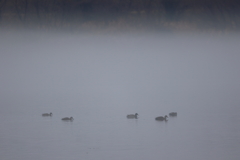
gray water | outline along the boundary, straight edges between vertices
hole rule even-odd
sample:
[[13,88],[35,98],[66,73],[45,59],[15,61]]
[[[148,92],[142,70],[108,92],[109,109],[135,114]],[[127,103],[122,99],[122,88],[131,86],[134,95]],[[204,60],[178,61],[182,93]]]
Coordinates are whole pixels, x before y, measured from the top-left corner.
[[[177,160],[239,160],[240,156],[240,97],[240,78],[239,73],[240,63],[240,38],[238,34],[217,36],[204,35],[154,34],[129,35],[73,34],[49,34],[30,32],[15,33],[2,31],[0,39],[0,124],[0,160],[61,160],[65,159],[74,160],[147,160],[160,159]],[[179,112],[177,117],[169,117],[167,122],[155,121],[155,117],[165,115],[173,111]],[[136,113],[140,114],[138,119],[127,119],[125,115]],[[72,116],[75,120],[71,122],[63,122],[61,118]],[[53,113],[53,117],[42,117],[41,113]]]

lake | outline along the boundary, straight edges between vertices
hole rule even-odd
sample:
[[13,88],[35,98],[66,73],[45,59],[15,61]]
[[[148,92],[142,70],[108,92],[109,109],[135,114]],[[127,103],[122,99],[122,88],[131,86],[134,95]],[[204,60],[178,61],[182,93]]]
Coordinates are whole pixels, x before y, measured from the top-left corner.
[[[1,89],[0,104],[0,159],[5,160],[61,160],[65,159],[74,160],[94,160],[98,159],[111,160],[151,160],[155,159],[182,160],[239,160],[240,156],[240,82],[239,70],[240,66],[240,55],[239,34],[217,35],[160,33],[156,34],[125,34],[117,35],[89,34],[54,33],[48,34],[32,31],[12,32],[6,31],[1,33],[0,42],[0,85]],[[154,117],[167,115],[171,112],[178,112],[178,117],[168,117],[168,121],[156,121]],[[139,119],[127,119],[125,115],[139,113]],[[60,118],[73,116],[73,122],[65,122]],[[42,113],[49,113],[53,113],[52,117],[42,117]]]

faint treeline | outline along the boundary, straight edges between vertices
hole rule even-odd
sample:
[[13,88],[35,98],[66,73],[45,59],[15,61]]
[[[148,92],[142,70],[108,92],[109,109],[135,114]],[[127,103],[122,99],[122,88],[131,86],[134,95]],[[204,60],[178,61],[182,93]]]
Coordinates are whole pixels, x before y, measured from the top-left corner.
[[114,30],[123,29],[143,29],[162,30],[166,29],[185,30],[202,30],[206,29],[219,30],[238,30],[240,27],[240,13],[239,15],[240,3],[236,0],[0,0],[0,23],[2,27],[23,27],[47,29],[56,28],[62,28],[87,30],[102,29]]

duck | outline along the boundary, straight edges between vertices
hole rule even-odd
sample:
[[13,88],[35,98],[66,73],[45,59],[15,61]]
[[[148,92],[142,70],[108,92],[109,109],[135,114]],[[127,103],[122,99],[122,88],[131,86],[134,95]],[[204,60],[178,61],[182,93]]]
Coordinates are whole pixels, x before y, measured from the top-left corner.
[[166,114],[163,118],[163,116],[156,117],[155,120],[162,121],[166,121],[168,117]]
[[43,113],[42,116],[52,116],[52,113]]
[[177,116],[177,112],[173,112],[169,113],[169,116],[173,116],[171,117],[176,116]]
[[135,119],[133,118],[137,119],[138,117],[137,118],[138,114],[139,113],[134,113],[136,114],[131,114],[127,115],[127,118],[131,119],[129,118]]
[[68,118],[70,117],[66,117],[61,119],[64,121],[73,121],[74,120],[73,117]]

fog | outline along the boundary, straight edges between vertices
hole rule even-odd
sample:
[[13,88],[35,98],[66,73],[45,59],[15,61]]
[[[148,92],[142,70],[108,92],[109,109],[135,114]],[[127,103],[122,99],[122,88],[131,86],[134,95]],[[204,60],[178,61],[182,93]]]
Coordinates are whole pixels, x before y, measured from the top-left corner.
[[[127,140],[130,144],[120,146],[121,154],[126,150],[126,156],[130,154],[132,148],[139,157],[143,154],[140,148],[144,146],[152,155],[150,159],[161,153],[153,147],[156,140],[150,131],[147,123],[139,120],[153,120],[157,116],[167,114],[172,111],[180,113],[179,119],[169,120],[169,137],[161,141],[164,145],[177,143],[171,147],[179,146],[178,151],[173,154],[175,158],[188,159],[205,152],[206,143],[196,146],[195,142],[200,142],[207,139],[207,144],[216,140],[220,140],[223,135],[214,137],[226,130],[226,135],[235,137],[235,141],[227,141],[232,148],[224,152],[225,148],[218,144],[220,148],[197,158],[207,158],[217,159],[225,153],[239,159],[239,154],[234,150],[239,147],[239,129],[229,126],[228,121],[220,125],[215,121],[230,115],[239,115],[239,103],[240,88],[239,81],[240,55],[239,34],[217,35],[164,33],[118,34],[97,34],[50,33],[30,31],[14,32],[7,31],[1,33],[0,42],[0,83],[1,89],[0,96],[1,106],[0,111],[2,115],[12,115],[23,117],[29,115],[40,115],[45,112],[51,112],[60,120],[61,116],[73,116],[75,119],[73,123],[80,133],[89,122],[83,121],[86,117],[88,120],[93,119],[96,126],[109,126],[105,123],[113,125],[103,132],[110,131],[112,136],[104,143],[95,138],[104,131],[89,132],[86,129],[86,135],[95,137],[85,142],[89,148],[93,148],[92,144],[101,146],[110,152],[119,150],[118,146],[110,144],[116,142],[124,143],[120,140],[121,131],[118,127],[123,128],[122,119],[126,120],[126,114],[139,112],[138,128],[142,122],[146,128],[130,132]],[[68,156],[67,151],[59,153],[57,149],[53,147],[54,155],[59,154],[60,159]],[[209,128],[217,127],[216,132],[202,132],[207,121]],[[103,158],[105,152],[92,152],[93,158],[88,159]],[[189,125],[189,121],[196,121],[204,119],[200,126],[195,124]],[[68,145],[72,148],[74,144],[81,143],[68,137],[70,141]],[[120,126],[116,126],[103,117],[109,117]],[[190,157],[185,158],[187,150],[193,151]],[[162,155],[166,158],[171,153],[171,149]],[[181,138],[176,141],[177,128]],[[61,148],[60,141],[54,144]],[[70,152],[73,157],[79,152]],[[216,147],[214,142],[208,147]],[[190,118],[181,120],[181,116]],[[41,123],[31,119],[32,123]],[[171,121],[175,122],[175,126],[171,126]],[[182,142],[186,145],[181,150]],[[112,132],[112,126],[117,133]],[[133,132],[136,137],[130,137]],[[0,136],[3,141],[6,136]],[[223,153],[214,158],[217,153]],[[112,154],[117,157],[118,152]],[[78,136],[76,132],[72,137]],[[73,126],[70,131],[74,132]],[[83,145],[79,148],[84,150]],[[176,131],[170,129],[175,127]],[[6,158],[6,151],[3,157]],[[176,127],[181,123],[181,127]],[[5,131],[6,135],[10,131]],[[190,127],[191,132],[187,131]],[[228,133],[230,130],[235,132]],[[165,129],[159,126],[157,128]],[[47,134],[45,138],[51,135]],[[208,115],[203,118],[204,114]]]
[[160,102],[166,101],[167,105],[171,105],[171,103],[185,104],[187,99],[196,96],[204,96],[206,91],[212,93],[217,91],[234,93],[239,90],[239,77],[238,73],[239,65],[239,56],[238,52],[240,48],[238,44],[239,37],[236,35],[221,36],[185,35],[164,34],[117,35],[95,35],[79,34],[75,35],[71,34],[54,34],[50,35],[31,32],[17,33],[17,35],[6,33],[1,38],[1,95],[7,98],[5,100],[6,104],[13,95],[20,99],[24,98],[45,97],[51,104],[58,103],[66,103],[69,107],[75,103],[93,103],[93,105],[104,105],[109,104],[113,107],[146,106],[150,108],[158,106]]
[[[240,63],[240,36],[239,32],[240,24],[240,3],[236,0],[142,0],[138,1],[126,0],[0,0],[0,153],[0,160],[129,160],[153,160],[157,159],[180,160],[240,160],[240,134],[240,77],[239,73]],[[155,117],[169,115],[166,121],[157,121]],[[126,115],[138,113],[138,118],[128,119]],[[74,121],[62,121],[63,117],[73,117]],[[169,112],[177,112],[177,116],[171,117]],[[52,112],[51,116],[42,116],[42,114]]]

